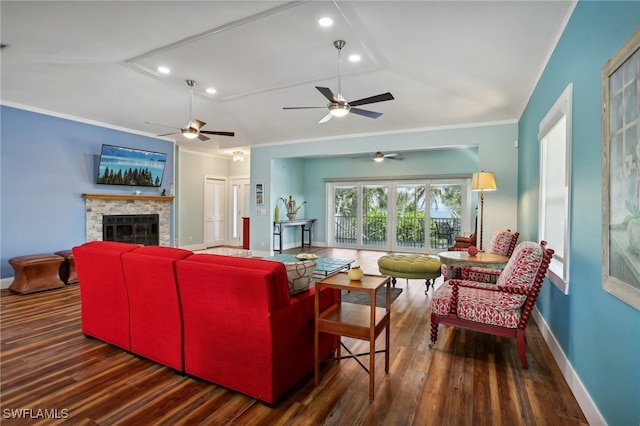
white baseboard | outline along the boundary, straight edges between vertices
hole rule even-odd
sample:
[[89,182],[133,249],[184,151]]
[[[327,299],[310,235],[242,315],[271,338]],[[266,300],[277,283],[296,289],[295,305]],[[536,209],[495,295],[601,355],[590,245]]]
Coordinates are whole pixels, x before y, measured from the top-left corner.
[[531,314],[536,322],[541,333],[562,373],[585,416],[590,426],[608,425],[598,409],[581,380],[572,366],[548,325],[536,307]]

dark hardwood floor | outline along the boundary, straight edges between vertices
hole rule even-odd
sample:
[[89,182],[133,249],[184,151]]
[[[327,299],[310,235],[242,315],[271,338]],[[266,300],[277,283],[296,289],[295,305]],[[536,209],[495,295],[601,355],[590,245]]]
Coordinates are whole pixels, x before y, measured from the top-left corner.
[[[430,297],[424,294],[424,281],[399,279],[398,284],[404,291],[392,304],[390,373],[384,374],[384,356],[380,353],[376,358],[375,401],[368,401],[368,376],[355,361],[349,360],[323,364],[318,388],[314,386],[312,373],[272,408],[253,399],[207,382],[178,374],[169,369],[97,340],[85,338],[80,330],[79,286],[28,295],[15,295],[4,289],[0,294],[1,322],[1,394],[1,424],[148,425],[155,424],[262,425],[583,425],[587,422],[534,322],[527,328],[529,370],[521,368],[514,341],[442,326],[435,348],[429,349]],[[383,252],[319,248],[308,250],[327,257],[354,258],[367,273],[378,273],[376,260]],[[344,339],[361,352],[368,351],[366,342]],[[384,347],[383,332],[377,342],[378,347]],[[19,414],[32,416],[26,419],[14,418]],[[48,413],[59,419],[46,419]]]

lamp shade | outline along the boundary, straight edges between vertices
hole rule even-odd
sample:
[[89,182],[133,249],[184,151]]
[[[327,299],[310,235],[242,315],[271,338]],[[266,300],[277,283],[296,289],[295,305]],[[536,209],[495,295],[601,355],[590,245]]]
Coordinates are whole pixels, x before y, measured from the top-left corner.
[[497,189],[495,179],[493,173],[481,171],[481,172],[473,174],[472,180],[471,191],[493,191]]

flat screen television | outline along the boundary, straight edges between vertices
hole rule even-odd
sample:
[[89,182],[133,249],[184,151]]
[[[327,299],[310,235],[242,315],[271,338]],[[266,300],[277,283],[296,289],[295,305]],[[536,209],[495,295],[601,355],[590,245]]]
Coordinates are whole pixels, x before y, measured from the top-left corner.
[[97,184],[140,186],[160,187],[162,183],[167,155],[166,153],[155,152],[103,144],[102,147],[98,169],[97,180]]

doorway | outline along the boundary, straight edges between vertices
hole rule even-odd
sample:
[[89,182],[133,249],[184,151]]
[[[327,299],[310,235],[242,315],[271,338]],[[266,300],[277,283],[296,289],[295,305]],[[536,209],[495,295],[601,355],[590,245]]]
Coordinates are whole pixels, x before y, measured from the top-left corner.
[[242,217],[249,217],[250,195],[250,180],[247,178],[232,178],[229,184],[229,202],[230,208],[229,212],[230,222],[229,237],[228,244],[234,246],[241,246],[243,239],[243,224]]

